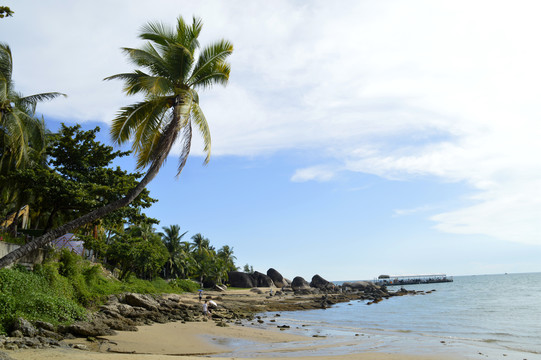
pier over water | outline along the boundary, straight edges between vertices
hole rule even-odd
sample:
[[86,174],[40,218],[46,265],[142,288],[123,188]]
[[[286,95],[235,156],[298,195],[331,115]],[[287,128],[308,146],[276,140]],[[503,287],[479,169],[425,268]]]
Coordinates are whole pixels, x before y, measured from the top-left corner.
[[399,285],[406,285],[417,284],[434,283],[453,282],[453,278],[444,274],[417,274],[413,275],[381,275],[376,279],[372,281],[378,285],[384,285],[388,286]]

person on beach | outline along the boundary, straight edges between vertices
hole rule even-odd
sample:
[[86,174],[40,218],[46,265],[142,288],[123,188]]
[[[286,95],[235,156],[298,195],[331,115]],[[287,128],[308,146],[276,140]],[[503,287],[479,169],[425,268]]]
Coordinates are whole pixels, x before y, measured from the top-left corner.
[[202,307],[203,313],[203,315],[207,317],[209,319],[211,319],[211,313],[209,307],[208,302],[206,299]]
[[199,290],[199,296],[198,294],[199,298],[199,302],[203,301],[202,300],[202,294],[203,290]]

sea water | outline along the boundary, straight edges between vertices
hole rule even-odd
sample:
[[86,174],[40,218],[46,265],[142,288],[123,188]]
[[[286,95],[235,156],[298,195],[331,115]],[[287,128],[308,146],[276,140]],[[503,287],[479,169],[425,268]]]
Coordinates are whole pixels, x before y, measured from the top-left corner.
[[[409,285],[403,287],[409,290],[435,291],[425,295],[410,295],[393,297],[376,304],[368,305],[366,301],[355,301],[337,304],[327,309],[268,313],[262,314],[263,324],[251,322],[245,325],[278,330],[276,326],[289,325],[288,332],[315,337],[311,341],[313,348],[304,343],[273,344],[273,348],[279,352],[259,353],[257,344],[242,344],[230,355],[239,357],[324,355],[331,356],[360,352],[376,352],[422,354],[441,354],[458,355],[463,358],[480,359],[541,360],[541,273],[529,273],[454,277],[454,282],[448,283]],[[400,287],[389,287],[390,291]]]

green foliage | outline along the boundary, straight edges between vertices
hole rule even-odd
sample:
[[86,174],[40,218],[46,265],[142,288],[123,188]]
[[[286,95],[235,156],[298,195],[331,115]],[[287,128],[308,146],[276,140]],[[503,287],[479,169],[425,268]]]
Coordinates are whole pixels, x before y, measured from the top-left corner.
[[213,85],[227,85],[230,72],[230,64],[226,61],[233,51],[233,45],[225,40],[219,40],[201,49],[198,38],[202,29],[202,20],[194,17],[191,25],[179,16],[175,28],[161,23],[150,23],[143,27],[139,37],[147,41],[146,46],[139,49],[127,48],[123,49],[128,58],[138,68],[133,72],[109,76],[106,80],[118,79],[124,81],[124,92],[128,95],[142,94],[145,100],[122,108],[111,125],[111,134],[114,141],[119,144],[130,142],[137,155],[137,167],[141,169],[152,164],[151,169],[157,169],[162,165],[178,135],[183,150],[179,159],[178,174],[182,171],[190,150],[193,127],[202,135],[206,155],[205,164],[209,161],[211,146],[210,131],[205,117],[199,105],[199,96],[196,89],[209,88]]
[[0,232],[0,241],[3,241],[9,243],[22,245],[25,244],[25,240],[24,237],[19,236],[17,237],[12,236],[9,232]]
[[8,17],[13,16],[13,12],[14,13],[9,7],[5,6],[0,6],[0,18]]
[[46,321],[54,324],[68,323],[85,318],[86,312],[85,308],[94,308],[102,303],[107,299],[108,295],[126,292],[145,293],[180,293],[188,291],[193,292],[199,288],[198,284],[190,280],[177,280],[168,282],[158,277],[150,282],[130,275],[124,282],[111,277],[106,277],[106,271],[99,265],[95,265],[75,254],[64,249],[57,255],[56,260],[40,265],[36,265],[33,272],[17,266],[12,269],[0,269],[0,334],[5,334],[9,332],[12,322],[19,316],[31,321],[36,320]]
[[0,269],[0,307],[2,310],[0,313],[0,333],[5,333],[9,328],[14,319],[18,317],[23,317],[29,320],[41,320],[50,322],[54,324],[61,323],[70,322],[84,318],[85,314],[84,308],[71,298],[65,296],[65,282],[49,282],[55,277],[47,277],[40,274],[27,271],[22,268],[14,269]]
[[186,279],[177,279],[169,281],[169,285],[173,288],[176,289],[181,292],[193,292],[197,291],[200,287],[200,285],[196,282],[192,280]]
[[243,272],[250,274],[253,274],[254,272],[253,266],[248,265],[250,264],[245,264],[243,268]]
[[[25,203],[29,203],[34,212],[42,215],[35,220],[42,228],[49,229],[119,199],[135,187],[142,174],[129,172],[110,166],[115,159],[126,156],[130,152],[113,151],[113,147],[105,145],[95,139],[100,127],[85,131],[79,125],[69,126],[62,124],[60,131],[53,136],[47,149],[49,167],[41,165],[14,170],[0,177],[0,183],[10,184],[13,189],[18,189],[26,195]],[[128,206],[122,208],[106,216],[103,220],[106,224],[117,224],[123,222],[157,221],[141,214],[142,209],[150,207],[156,200],[150,197],[148,189],[144,189],[138,197]]]
[[109,262],[121,271],[120,280],[126,279],[132,274],[136,274],[140,277],[151,279],[155,278],[166,262],[168,258],[168,252],[160,237],[149,224],[139,226],[132,226],[128,228],[122,233],[118,233],[114,236],[110,245],[109,244],[107,255]]

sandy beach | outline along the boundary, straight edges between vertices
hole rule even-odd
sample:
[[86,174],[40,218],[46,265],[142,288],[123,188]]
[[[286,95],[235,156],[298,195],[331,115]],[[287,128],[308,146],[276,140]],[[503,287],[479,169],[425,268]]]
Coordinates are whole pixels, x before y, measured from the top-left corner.
[[[100,337],[99,341],[90,342],[85,339],[64,340],[66,344],[73,344],[83,348],[31,349],[6,351],[12,358],[21,360],[68,359],[124,360],[131,359],[168,360],[173,358],[194,359],[211,356],[217,359],[233,359],[237,357],[220,357],[220,355],[243,350],[241,358],[274,359],[278,357],[284,359],[336,359],[338,356],[322,355],[332,353],[332,346],[347,347],[364,340],[358,338],[334,342],[305,336],[291,334],[286,331],[261,329],[230,323],[225,326],[218,326],[216,321],[211,320],[195,322],[175,322],[138,327],[138,332],[120,331],[115,335]],[[224,293],[205,293],[218,301],[220,305],[238,306],[249,305],[261,309],[278,307],[280,302],[296,301],[302,304],[303,300],[309,302],[309,297],[271,298],[264,293],[258,294],[245,290],[235,290]],[[415,354],[367,353],[340,355],[340,359],[408,360],[419,359],[434,359],[449,360],[458,358],[439,355],[433,356]],[[187,303],[199,303],[194,294],[181,295],[180,301]]]

